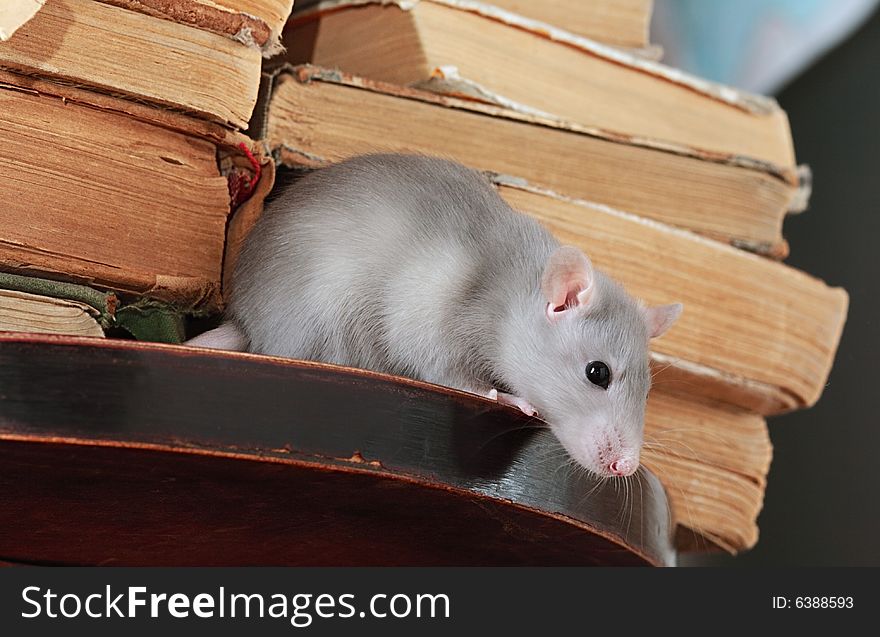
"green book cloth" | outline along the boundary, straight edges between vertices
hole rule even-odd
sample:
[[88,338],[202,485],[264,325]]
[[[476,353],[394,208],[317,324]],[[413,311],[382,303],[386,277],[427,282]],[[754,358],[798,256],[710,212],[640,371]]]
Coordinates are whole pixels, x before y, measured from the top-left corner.
[[103,329],[122,328],[138,340],[169,343],[180,343],[185,339],[184,313],[169,305],[148,299],[140,299],[131,303],[123,303],[115,293],[96,290],[87,286],[3,272],[0,272],[0,289],[4,289],[75,301],[88,305],[98,312],[98,322]]

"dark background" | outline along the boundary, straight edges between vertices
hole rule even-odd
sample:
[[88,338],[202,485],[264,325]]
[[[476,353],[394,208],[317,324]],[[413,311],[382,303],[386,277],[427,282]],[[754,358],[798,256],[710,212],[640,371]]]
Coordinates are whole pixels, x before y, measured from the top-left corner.
[[775,452],[760,520],[761,539],[755,549],[738,557],[686,558],[681,562],[733,565],[880,565],[880,473],[876,464],[880,441],[880,419],[878,413],[880,366],[880,268],[877,254],[880,237],[880,81],[880,14],[876,13],[860,30],[786,87],[776,98],[789,114],[798,161],[812,166],[815,186],[808,212],[788,219],[783,230],[792,247],[788,263],[847,289],[851,297],[849,315],[835,365],[822,399],[812,409],[770,419],[769,426]]

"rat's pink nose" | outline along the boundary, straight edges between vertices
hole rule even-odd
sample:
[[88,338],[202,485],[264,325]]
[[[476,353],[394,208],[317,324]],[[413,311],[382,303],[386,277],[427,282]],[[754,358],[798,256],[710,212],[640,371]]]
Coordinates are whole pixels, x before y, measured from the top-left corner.
[[624,457],[625,458],[620,458],[612,462],[609,466],[609,471],[616,476],[626,476],[634,473],[637,467],[637,463],[630,458]]

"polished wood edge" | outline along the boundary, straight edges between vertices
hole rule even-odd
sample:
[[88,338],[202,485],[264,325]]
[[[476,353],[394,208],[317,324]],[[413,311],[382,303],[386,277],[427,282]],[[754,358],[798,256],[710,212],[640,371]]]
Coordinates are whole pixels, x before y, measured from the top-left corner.
[[586,522],[555,512],[548,511],[451,485],[438,483],[403,473],[385,470],[378,461],[371,461],[360,458],[356,459],[324,458],[312,460],[300,458],[283,458],[272,455],[195,447],[180,447],[162,444],[106,440],[95,440],[58,436],[20,435],[0,431],[0,441],[24,442],[38,444],[67,445],[90,447],[103,447],[149,451],[172,454],[181,454],[205,456],[252,462],[263,462],[300,467],[317,471],[375,475],[403,482],[423,488],[439,490],[485,501],[501,501],[506,505],[573,526],[600,537],[624,550],[635,554],[647,564],[654,566],[667,566],[658,557],[650,556],[636,545],[627,543],[619,537]]

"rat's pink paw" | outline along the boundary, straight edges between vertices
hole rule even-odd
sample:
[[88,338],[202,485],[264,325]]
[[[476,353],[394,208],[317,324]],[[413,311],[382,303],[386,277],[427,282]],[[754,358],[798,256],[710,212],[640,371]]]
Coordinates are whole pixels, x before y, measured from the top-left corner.
[[517,396],[511,394],[500,392],[494,389],[489,392],[489,397],[496,399],[498,403],[518,408],[525,414],[529,416],[537,416],[539,411],[527,401]]

